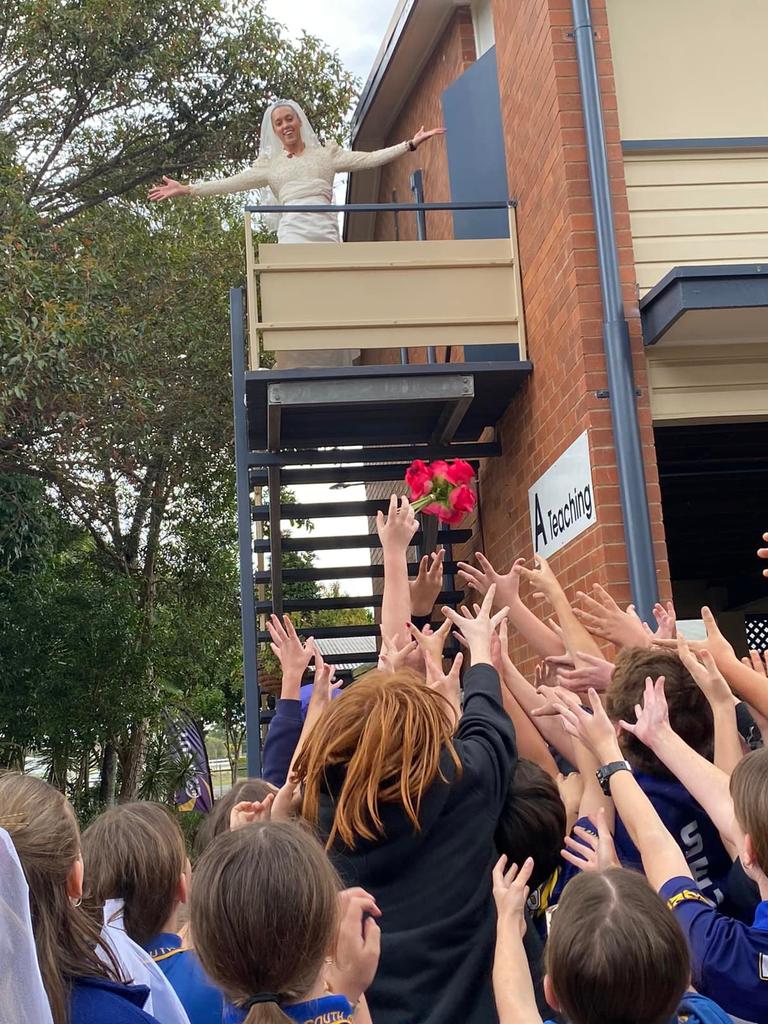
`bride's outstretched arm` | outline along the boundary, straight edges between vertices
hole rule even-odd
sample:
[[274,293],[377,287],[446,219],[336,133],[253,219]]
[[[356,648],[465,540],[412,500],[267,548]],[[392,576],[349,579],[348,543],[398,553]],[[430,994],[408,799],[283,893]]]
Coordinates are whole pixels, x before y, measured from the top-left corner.
[[157,201],[173,198],[181,195],[204,196],[213,196],[247,191],[268,185],[268,171],[266,165],[258,161],[244,171],[229,177],[200,182],[192,185],[184,185],[172,179],[164,177],[163,184],[152,188],[149,193],[149,199]]
[[445,134],[445,129],[440,128],[427,131],[422,127],[411,140],[407,140],[394,146],[371,152],[350,151],[340,147],[333,149],[333,162],[334,170],[338,172],[351,171],[373,168],[386,164],[418,148],[422,143],[435,136]]

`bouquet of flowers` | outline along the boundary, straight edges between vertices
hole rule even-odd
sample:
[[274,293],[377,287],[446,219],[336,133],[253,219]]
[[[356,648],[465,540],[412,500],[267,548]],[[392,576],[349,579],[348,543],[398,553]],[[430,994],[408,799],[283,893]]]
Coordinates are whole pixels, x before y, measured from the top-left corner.
[[476,495],[469,485],[475,479],[475,473],[470,464],[463,460],[457,459],[451,462],[439,461],[429,463],[419,460],[413,461],[406,473],[405,480],[410,489],[410,497],[414,511],[437,516],[440,521],[452,525],[459,523],[465,514],[473,510],[476,504]]

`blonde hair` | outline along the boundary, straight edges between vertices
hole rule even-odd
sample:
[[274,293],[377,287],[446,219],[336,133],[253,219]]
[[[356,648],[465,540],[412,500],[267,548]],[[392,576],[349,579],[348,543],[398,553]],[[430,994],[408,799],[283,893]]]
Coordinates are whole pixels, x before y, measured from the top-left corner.
[[162,930],[174,911],[180,879],[185,870],[187,858],[184,840],[179,826],[167,808],[152,802],[137,802],[122,805],[109,809],[94,820],[83,833],[82,845],[85,868],[85,893],[90,909],[99,912],[108,899],[122,899],[124,903],[124,923],[127,934],[140,945],[144,946]]
[[67,893],[67,876],[80,855],[80,838],[78,825],[71,806],[63,794],[42,780],[29,776],[9,773],[0,775],[0,825],[9,833],[19,857],[29,888],[32,923],[39,966],[55,1024],[68,1024],[72,981],[79,977],[92,977],[121,982],[120,970],[107,950],[109,963],[105,964],[96,953],[100,938],[101,925],[90,919],[82,907],[73,905]]
[[279,1002],[296,1002],[310,992],[333,945],[338,925],[340,881],[318,841],[301,824],[270,822],[251,824],[233,832],[222,833],[206,848],[195,869],[191,905],[191,923],[199,958],[208,975],[233,1003],[242,1007],[256,994],[273,993],[277,1000],[250,1006],[245,1024],[282,1024],[289,1019],[280,1008]]
[[768,748],[761,748],[746,755],[735,768],[730,778],[730,792],[733,800],[735,817],[745,833],[750,836],[758,866],[764,873],[768,874]]
[[320,794],[327,768],[342,764],[346,769],[327,845],[329,849],[337,836],[349,848],[354,848],[357,839],[375,840],[385,833],[380,811],[381,804],[400,802],[416,831],[420,830],[419,812],[424,794],[437,778],[448,781],[441,767],[442,754],[447,751],[459,777],[461,773],[461,764],[452,742],[454,718],[450,704],[442,695],[427,687],[423,678],[413,671],[405,670],[394,674],[375,671],[366,674],[328,707],[310,735],[295,764],[296,775],[303,784],[303,816],[314,825],[318,825]]

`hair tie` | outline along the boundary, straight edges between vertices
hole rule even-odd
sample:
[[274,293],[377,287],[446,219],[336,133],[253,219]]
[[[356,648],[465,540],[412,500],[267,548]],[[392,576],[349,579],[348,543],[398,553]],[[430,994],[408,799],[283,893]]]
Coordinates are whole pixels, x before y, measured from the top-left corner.
[[274,993],[260,993],[251,997],[242,1005],[242,1009],[248,1010],[255,1005],[269,1003],[279,1003],[280,1000],[278,995]]

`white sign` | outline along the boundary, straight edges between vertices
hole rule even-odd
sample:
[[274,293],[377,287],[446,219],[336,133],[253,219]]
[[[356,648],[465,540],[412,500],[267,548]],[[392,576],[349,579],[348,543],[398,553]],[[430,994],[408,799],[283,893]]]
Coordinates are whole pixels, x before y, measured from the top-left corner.
[[529,503],[534,552],[547,557],[558,551],[597,522],[596,510],[591,472],[588,435],[585,431],[539,479],[529,491]]

